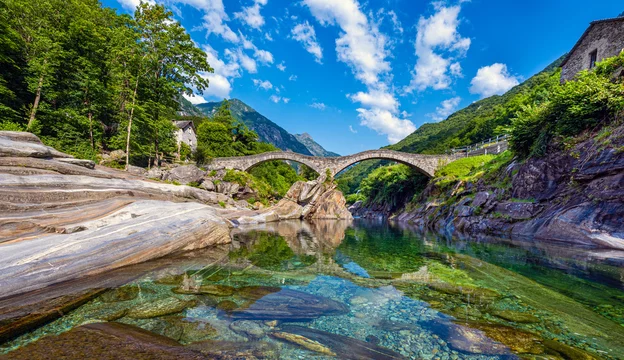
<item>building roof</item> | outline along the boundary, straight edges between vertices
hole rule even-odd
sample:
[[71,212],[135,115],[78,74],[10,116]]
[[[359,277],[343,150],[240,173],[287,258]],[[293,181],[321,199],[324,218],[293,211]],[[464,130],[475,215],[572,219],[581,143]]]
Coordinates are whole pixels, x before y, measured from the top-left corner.
[[563,67],[567,62],[571,56],[576,50],[580,45],[584,38],[589,34],[592,29],[594,25],[599,24],[611,22],[618,22],[623,21],[624,23],[624,16],[619,16],[621,17],[610,18],[592,21],[589,26],[582,35],[568,54],[559,67]]
[[190,126],[194,129],[194,125],[192,121],[173,121],[176,126],[180,129],[184,129]]

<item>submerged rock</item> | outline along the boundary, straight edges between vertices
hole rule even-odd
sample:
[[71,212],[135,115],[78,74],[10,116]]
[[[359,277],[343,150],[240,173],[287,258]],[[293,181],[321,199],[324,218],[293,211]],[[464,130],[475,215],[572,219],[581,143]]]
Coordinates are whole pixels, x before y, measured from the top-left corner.
[[400,354],[380,346],[367,342],[344,336],[323,331],[299,326],[282,326],[282,333],[294,334],[318,343],[334,352],[339,359],[374,359],[378,360],[407,359]]
[[268,326],[264,325],[264,324],[248,320],[240,320],[232,322],[229,326],[229,328],[236,333],[244,335],[251,339],[259,339],[265,336],[265,335],[268,330]]
[[540,319],[532,314],[515,311],[509,310],[496,310],[491,313],[498,317],[512,322],[521,323],[536,323],[540,321]]
[[[180,335],[174,340],[177,340],[184,344],[212,339],[219,334],[216,329],[208,323],[197,321],[191,321],[181,316],[169,316],[162,319],[169,325],[170,329],[174,329]],[[162,335],[169,336],[166,333]]]
[[35,342],[11,352],[6,356],[13,360],[53,359],[80,360],[87,359],[143,359],[166,360],[185,360],[206,359],[201,352],[183,347],[177,342],[171,339],[142,329],[131,325],[116,323],[98,323],[80,326],[57,336],[50,336],[44,337]]
[[234,295],[234,288],[229,286],[221,285],[214,285],[210,284],[208,285],[203,285],[196,288],[189,288],[181,287],[171,290],[175,293],[182,294],[204,294],[222,297]]
[[195,305],[196,301],[193,300],[189,301],[173,297],[170,297],[165,299],[143,303],[134,308],[130,309],[127,316],[138,319],[150,318],[173,314],[181,312],[187,308]]
[[453,349],[459,351],[472,354],[493,355],[509,355],[510,351],[506,346],[487,337],[483,331],[476,329],[451,323],[446,321],[436,320],[424,323],[424,327],[432,329],[436,333]]
[[236,319],[273,320],[298,321],[310,320],[323,316],[333,316],[346,314],[350,311],[345,304],[326,298],[288,289],[282,289],[278,292],[269,294],[259,299],[247,307],[241,309],[237,309],[231,312],[231,316]]
[[139,294],[139,290],[138,286],[134,285],[127,285],[119,288],[113,289],[101,295],[100,299],[104,302],[108,303],[115,302],[132,300],[136,298]]
[[534,354],[538,355],[544,353],[544,347],[541,338],[534,334],[502,325],[478,323],[469,323],[468,325],[483,331],[488,337],[509,347],[514,353],[523,354]]
[[312,340],[300,335],[283,332],[274,332],[270,335],[279,339],[296,344],[308,350],[331,356],[337,356],[332,350],[327,347],[316,341]]
[[257,300],[267,295],[278,292],[282,289],[280,287],[258,286],[247,286],[236,289],[236,294],[241,297],[245,299]]
[[243,359],[247,360],[264,359],[279,359],[279,350],[273,345],[266,342],[246,342],[218,341],[210,340],[190,344],[185,347],[188,349],[197,350],[211,359],[230,360],[238,360]]

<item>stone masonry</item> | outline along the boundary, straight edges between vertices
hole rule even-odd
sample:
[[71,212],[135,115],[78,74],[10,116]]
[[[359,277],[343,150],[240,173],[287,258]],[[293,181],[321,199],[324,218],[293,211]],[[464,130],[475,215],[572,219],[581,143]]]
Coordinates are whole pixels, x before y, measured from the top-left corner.
[[270,152],[249,156],[219,158],[213,159],[211,163],[206,167],[210,170],[231,169],[246,171],[254,166],[267,161],[276,160],[287,160],[305,164],[323,176],[325,175],[328,169],[333,177],[334,176],[349,166],[364,160],[375,159],[381,159],[395,161],[415,168],[428,177],[433,177],[436,169],[463,156],[459,155],[428,155],[414,154],[381,149],[379,150],[370,150],[347,156],[335,157],[317,157],[302,155],[297,153],[280,151]]
[[563,82],[572,80],[579,72],[590,68],[592,53],[595,52],[596,62],[619,55],[624,49],[624,17],[593,21],[570,52],[562,64],[561,81]]

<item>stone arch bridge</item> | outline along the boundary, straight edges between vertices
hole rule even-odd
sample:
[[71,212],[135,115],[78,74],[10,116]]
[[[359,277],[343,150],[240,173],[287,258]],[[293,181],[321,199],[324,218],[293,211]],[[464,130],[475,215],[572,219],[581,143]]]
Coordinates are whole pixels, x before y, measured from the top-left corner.
[[232,169],[243,171],[247,171],[255,166],[264,162],[275,160],[282,160],[293,161],[304,164],[316,171],[319,175],[324,176],[329,168],[332,177],[349,166],[364,160],[375,159],[389,160],[404,164],[412,167],[429,177],[433,177],[436,169],[463,156],[461,155],[425,155],[408,153],[382,149],[380,150],[370,150],[347,156],[333,157],[320,157],[308,156],[292,152],[281,151],[269,152],[248,156],[215,158],[207,167],[209,170]]

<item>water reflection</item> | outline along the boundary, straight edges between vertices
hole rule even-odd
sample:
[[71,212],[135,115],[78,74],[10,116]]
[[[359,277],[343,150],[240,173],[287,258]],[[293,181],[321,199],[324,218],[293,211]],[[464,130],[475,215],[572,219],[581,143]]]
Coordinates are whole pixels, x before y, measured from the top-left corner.
[[[46,335],[68,332],[64,340],[76,334],[82,323],[110,321],[138,327],[174,340],[188,350],[214,357],[235,355],[244,358],[321,358],[394,359],[398,358],[447,359],[499,359],[527,357],[587,359],[592,357],[619,358],[624,354],[624,293],[622,289],[622,253],[570,248],[559,244],[491,238],[462,239],[419,233],[407,225],[360,221],[316,221],[312,223],[294,221],[243,227],[233,230],[233,241],[229,252],[199,251],[142,265],[126,279],[116,278],[115,287],[58,320],[5,345],[5,350],[14,349]],[[21,348],[36,353],[35,344]],[[111,286],[105,282],[93,282],[102,286]],[[246,350],[251,357],[241,355]]]

